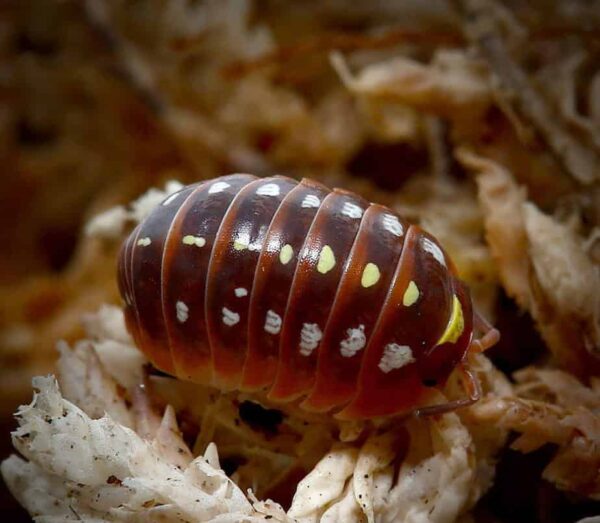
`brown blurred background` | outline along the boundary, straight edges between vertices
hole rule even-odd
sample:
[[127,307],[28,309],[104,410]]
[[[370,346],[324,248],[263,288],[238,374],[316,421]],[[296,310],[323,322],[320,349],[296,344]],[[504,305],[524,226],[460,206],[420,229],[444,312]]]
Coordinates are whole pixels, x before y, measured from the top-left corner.
[[[452,155],[453,148],[467,144],[507,165],[540,208],[558,215],[576,215],[581,232],[588,233],[598,222],[598,188],[579,182],[599,162],[594,135],[576,116],[598,124],[600,89],[597,73],[600,53],[600,4],[591,1],[483,2],[358,1],[289,2],[278,0],[235,1],[7,0],[0,4],[0,156],[3,172],[0,190],[0,437],[2,458],[10,452],[11,412],[31,398],[30,376],[51,371],[57,339],[75,340],[82,335],[80,316],[106,302],[118,303],[114,274],[118,238],[88,238],[84,226],[92,216],[113,206],[124,205],[148,189],[174,179],[184,183],[240,171],[316,178],[328,184],[348,187],[430,225],[446,241],[486,314],[497,314],[509,332],[495,356],[497,364],[508,372],[536,360],[545,350],[528,317],[502,291],[489,253],[483,243],[483,227],[473,181]],[[518,104],[514,112],[508,109],[511,99],[466,90],[467,102],[436,102],[436,89],[404,98],[400,104],[356,98],[345,88],[329,62],[329,52],[342,51],[353,70],[401,55],[423,65],[438,60],[440,50],[473,56],[472,11],[481,8],[498,22],[508,51],[528,70],[550,105],[569,96],[574,110],[568,136],[591,151],[590,165],[579,166],[553,149],[544,130],[521,119]],[[585,502],[563,517],[561,510],[573,501],[543,485],[532,492],[524,488],[514,505],[498,511],[506,521],[568,521],[591,510]],[[525,457],[509,450],[499,474],[514,478],[515,471],[527,469],[538,480],[545,461],[543,452]],[[12,521],[28,520],[2,487],[0,511]],[[499,487],[492,495],[492,506],[502,506],[509,495]],[[486,60],[468,72],[487,76]],[[462,62],[447,60],[444,67],[463,67]],[[541,510],[535,496],[550,500]],[[484,520],[496,520],[484,510]]]

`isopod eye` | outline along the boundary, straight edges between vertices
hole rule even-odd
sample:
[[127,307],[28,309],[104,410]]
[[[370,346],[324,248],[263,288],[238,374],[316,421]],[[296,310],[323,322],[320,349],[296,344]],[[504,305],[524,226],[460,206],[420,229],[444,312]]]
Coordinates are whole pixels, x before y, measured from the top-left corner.
[[444,385],[444,384],[460,360],[462,356],[461,348],[456,345],[448,343],[445,343],[436,347],[425,357],[418,362],[422,386],[430,388]]

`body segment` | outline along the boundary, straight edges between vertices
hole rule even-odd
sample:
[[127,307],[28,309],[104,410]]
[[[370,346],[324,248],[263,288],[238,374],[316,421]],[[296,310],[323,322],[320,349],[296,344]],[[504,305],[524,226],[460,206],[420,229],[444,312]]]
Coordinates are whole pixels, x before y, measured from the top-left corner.
[[255,274],[251,296],[248,345],[248,352],[245,363],[242,388],[246,390],[255,390],[268,387],[273,383],[277,372],[282,328],[288,300],[298,261],[298,256],[302,249],[307,234],[322,202],[329,192],[327,188],[309,180],[302,180],[284,199],[271,223]]
[[171,228],[163,257],[162,282],[163,314],[168,331],[170,348],[175,368],[175,374],[185,379],[210,383],[213,378],[212,352],[210,348],[205,319],[206,314],[205,303],[206,285],[210,260],[218,231],[224,216],[238,192],[254,179],[250,175],[233,175],[228,177],[224,177],[213,183],[207,182],[198,187],[182,204]]
[[307,394],[313,387],[322,338],[325,330],[340,278],[346,267],[347,259],[357,234],[367,202],[351,194],[333,191],[324,199],[317,213],[301,250],[285,313],[279,352],[278,370],[274,383],[269,392],[269,398],[275,400],[292,400]]

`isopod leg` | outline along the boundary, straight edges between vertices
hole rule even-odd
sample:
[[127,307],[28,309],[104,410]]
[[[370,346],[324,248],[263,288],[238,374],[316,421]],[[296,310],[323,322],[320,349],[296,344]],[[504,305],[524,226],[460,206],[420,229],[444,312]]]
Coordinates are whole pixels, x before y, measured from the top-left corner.
[[423,416],[438,415],[453,411],[459,408],[467,407],[475,403],[481,398],[482,394],[480,382],[470,369],[467,363],[463,362],[457,367],[461,375],[467,396],[469,397],[451,401],[443,404],[427,406],[416,410],[415,415],[420,417]]
[[484,333],[483,337],[477,340],[473,340],[469,350],[472,352],[483,352],[498,343],[500,336],[500,332],[495,328],[482,316],[476,311],[474,311],[473,316],[474,327],[479,331]]

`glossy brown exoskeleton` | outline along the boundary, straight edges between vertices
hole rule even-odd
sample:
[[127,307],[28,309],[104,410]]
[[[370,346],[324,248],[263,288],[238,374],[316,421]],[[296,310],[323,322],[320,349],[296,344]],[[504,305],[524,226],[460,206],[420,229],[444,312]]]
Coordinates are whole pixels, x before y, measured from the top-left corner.
[[[299,406],[307,411],[332,412],[340,419],[363,419],[410,412],[439,413],[474,402],[479,394],[478,384],[468,370],[467,357],[471,351],[479,351],[495,343],[499,334],[473,312],[469,294],[446,254],[433,237],[385,207],[369,203],[353,193],[324,186],[308,179],[299,182],[283,177],[258,178],[244,174],[235,174],[189,186],[168,197],[133,231],[123,246],[119,261],[119,286],[125,302],[126,323],[136,342],[156,367],[177,377],[214,386],[222,390],[260,391],[274,402],[300,401]],[[469,397],[439,405],[428,405],[433,387],[443,385],[455,367],[462,373]],[[474,322],[487,331],[481,340],[473,340]]]

